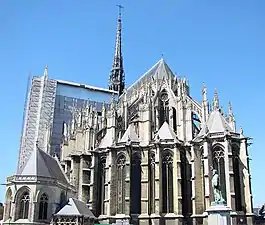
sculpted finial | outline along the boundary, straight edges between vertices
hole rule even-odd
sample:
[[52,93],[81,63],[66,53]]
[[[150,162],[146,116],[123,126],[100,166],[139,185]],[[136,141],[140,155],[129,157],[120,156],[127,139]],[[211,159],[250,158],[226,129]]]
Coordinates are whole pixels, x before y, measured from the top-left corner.
[[218,93],[217,89],[215,89],[214,94],[213,106],[213,110],[218,110],[219,108],[219,100]]
[[243,128],[241,126],[240,131],[240,135],[243,135]]
[[202,91],[203,101],[207,101],[207,92],[206,85],[203,83]]
[[228,107],[229,117],[229,121],[232,122],[234,121],[234,117],[232,109],[232,105],[230,101]]
[[47,79],[48,77],[48,65],[46,63],[44,71],[44,78]]

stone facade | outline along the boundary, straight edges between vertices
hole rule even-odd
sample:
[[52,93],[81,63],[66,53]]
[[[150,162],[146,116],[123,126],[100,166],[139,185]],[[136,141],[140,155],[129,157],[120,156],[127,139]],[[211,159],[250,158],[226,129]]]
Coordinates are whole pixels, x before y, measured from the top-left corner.
[[104,223],[110,223],[122,219],[130,219],[131,223],[138,224],[160,223],[171,224],[207,224],[207,210],[210,206],[213,199],[211,184],[212,168],[217,169],[219,174],[221,187],[228,207],[230,207],[233,224],[243,220],[251,224],[253,216],[248,153],[247,148],[249,138],[245,137],[242,130],[237,132],[230,103],[227,117],[219,106],[218,94],[216,90],[211,110],[204,85],[202,93],[202,102],[195,101],[190,95],[189,86],[186,80],[177,78],[162,58],[147,72],[129,88],[125,90],[116,103],[113,98],[109,111],[102,107],[102,113],[98,113],[92,106],[76,109],[70,126],[65,125],[64,134],[64,144],[62,148],[61,158],[63,167],[69,179],[78,191],[79,200],[86,202],[97,217]]
[[7,185],[5,207],[3,222],[3,224],[49,224],[53,214],[62,208],[67,202],[68,198],[76,195],[74,186],[70,184],[67,178],[63,172],[59,162],[57,159],[50,156],[40,149],[36,149],[30,156],[28,161],[16,175],[7,178]]

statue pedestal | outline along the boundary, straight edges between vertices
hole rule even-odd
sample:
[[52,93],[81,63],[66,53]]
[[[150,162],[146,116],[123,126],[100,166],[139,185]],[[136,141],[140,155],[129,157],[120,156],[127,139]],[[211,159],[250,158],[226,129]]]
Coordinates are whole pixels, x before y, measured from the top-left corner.
[[215,204],[217,205],[213,205],[207,210],[206,210],[208,214],[208,225],[231,225],[231,218],[230,216],[231,208],[228,207],[222,204]]

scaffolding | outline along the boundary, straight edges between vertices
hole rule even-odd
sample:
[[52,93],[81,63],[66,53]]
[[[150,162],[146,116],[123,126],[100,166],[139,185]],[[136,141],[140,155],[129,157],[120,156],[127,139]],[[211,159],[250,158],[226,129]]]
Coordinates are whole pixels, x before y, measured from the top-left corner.
[[20,170],[26,162],[30,156],[32,151],[37,147],[41,149],[46,152],[48,152],[49,141],[50,135],[50,131],[52,127],[55,102],[57,84],[57,80],[48,79],[48,72],[46,66],[44,74],[42,77],[33,77],[30,87],[28,89],[28,93],[26,99],[25,110],[24,108],[23,128],[19,153],[18,170]]

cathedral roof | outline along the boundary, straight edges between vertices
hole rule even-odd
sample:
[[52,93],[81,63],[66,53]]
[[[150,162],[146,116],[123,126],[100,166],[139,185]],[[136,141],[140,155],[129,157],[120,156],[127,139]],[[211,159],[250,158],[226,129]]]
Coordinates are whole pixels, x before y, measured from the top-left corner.
[[49,178],[53,178],[64,183],[64,184],[68,184],[69,183],[60,165],[58,158],[53,157],[38,148],[31,153],[31,154],[28,160],[23,167],[19,170],[17,175],[32,176],[36,176]]
[[167,122],[165,121],[155,136],[156,141],[157,140],[161,140],[168,141],[172,140],[177,142],[180,143],[180,142],[177,137],[175,133],[171,128]]
[[56,213],[56,215],[61,216],[83,216],[91,218],[95,218],[95,217],[91,211],[90,211],[88,207],[85,203],[74,198],[69,198],[68,204],[65,205],[60,211]]
[[156,79],[160,80],[164,78],[168,79],[172,77],[174,77],[174,75],[173,73],[162,57],[154,66],[153,66],[145,73],[134,83],[127,89],[127,94],[131,94],[129,93],[135,88],[137,88],[143,83],[149,82],[150,79]]
[[220,133],[223,134],[227,132],[230,133],[230,132],[233,133],[233,131],[232,129],[218,108],[210,113],[209,117],[206,123],[202,128],[198,135],[194,140],[197,141],[203,137],[204,136],[208,134]]
[[120,143],[125,143],[130,142],[135,143],[139,143],[140,141],[132,125],[130,124],[124,134],[119,142]]
[[97,147],[101,149],[111,147],[113,144],[113,137],[111,132],[109,131],[108,130],[106,134],[101,141],[99,147]]

